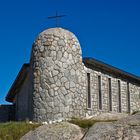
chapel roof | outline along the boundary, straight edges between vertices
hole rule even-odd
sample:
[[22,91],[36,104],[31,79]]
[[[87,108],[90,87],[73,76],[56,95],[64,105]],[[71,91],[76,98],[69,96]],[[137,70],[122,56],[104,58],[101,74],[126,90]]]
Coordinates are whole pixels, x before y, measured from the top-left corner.
[[24,63],[20,71],[19,72],[19,73],[16,78],[8,93],[6,97],[6,101],[10,102],[14,102],[16,94],[17,94],[21,87],[24,81],[25,80],[29,70],[29,63],[25,63],[25,65]]
[[96,59],[87,57],[88,58],[84,58],[83,61],[86,67],[93,69],[99,70],[103,72],[112,74],[113,75],[117,78],[119,78],[130,81],[136,84],[140,84],[140,77],[139,77],[135,75],[122,70],[115,67],[111,65],[105,63],[101,61],[97,60]]

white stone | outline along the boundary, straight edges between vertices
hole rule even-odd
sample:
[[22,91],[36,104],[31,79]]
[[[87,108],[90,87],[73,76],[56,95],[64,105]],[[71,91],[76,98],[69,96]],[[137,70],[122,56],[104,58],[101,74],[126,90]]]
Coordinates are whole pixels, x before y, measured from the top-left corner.
[[44,46],[41,46],[40,48],[40,52],[43,52],[44,50]]
[[69,111],[69,106],[65,107],[65,112],[68,113]]
[[68,54],[65,50],[64,55],[64,56],[67,60],[68,57]]
[[63,95],[66,95],[67,94],[67,90],[63,87],[60,88]]
[[63,68],[67,68],[68,66],[68,64],[67,63],[63,63]]
[[72,54],[69,54],[69,59],[72,60],[73,59]]
[[61,46],[65,46],[65,44],[64,40],[58,40],[58,45]]
[[72,48],[73,51],[75,52],[77,50],[77,46],[73,45]]
[[56,86],[60,87],[61,85],[61,84],[60,80],[57,80],[56,85]]
[[52,73],[53,77],[54,76],[58,75],[59,72],[57,70],[53,70]]
[[62,77],[61,80],[62,83],[66,83],[64,82],[68,81],[66,77]]
[[75,87],[75,83],[71,81],[70,82],[70,86],[71,88]]
[[29,121],[29,124],[33,124],[33,122],[31,121]]
[[52,124],[52,121],[47,122],[50,124]]
[[75,75],[75,70],[73,69],[71,69],[70,73],[72,74],[70,75]]
[[57,41],[53,41],[52,44],[52,45],[56,47],[57,45]]
[[61,59],[61,62],[65,63],[67,59],[66,60],[63,56]]
[[57,122],[59,123],[63,121],[63,119],[58,119]]
[[48,122],[42,122],[43,125],[48,125]]
[[70,88],[70,84],[71,83],[67,82],[65,84],[66,89],[69,89]]
[[52,98],[54,95],[54,90],[52,89],[50,89],[49,94]]
[[62,57],[62,52],[60,51],[58,51],[57,56],[57,60],[60,60]]

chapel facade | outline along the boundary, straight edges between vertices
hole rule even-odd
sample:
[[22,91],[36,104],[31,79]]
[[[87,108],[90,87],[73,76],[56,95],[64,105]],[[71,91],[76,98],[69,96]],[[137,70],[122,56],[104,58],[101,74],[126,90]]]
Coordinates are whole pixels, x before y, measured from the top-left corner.
[[92,58],[82,58],[82,52],[79,41],[75,35],[69,31],[61,28],[52,28],[44,31],[39,35],[33,45],[31,56],[30,63],[24,64],[19,73],[9,92],[6,97],[6,101],[11,102],[15,109],[14,113],[15,115],[15,119],[21,121],[26,119],[35,121],[39,122],[60,120],[67,119],[74,117],[80,117],[93,116],[93,115],[105,112],[111,112],[130,113],[134,111],[140,110],[140,78],[136,76],[104,63]]

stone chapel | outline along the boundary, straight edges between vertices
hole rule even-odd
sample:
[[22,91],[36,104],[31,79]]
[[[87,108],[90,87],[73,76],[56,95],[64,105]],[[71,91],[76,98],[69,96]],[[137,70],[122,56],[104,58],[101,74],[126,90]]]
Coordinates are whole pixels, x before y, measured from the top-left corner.
[[99,61],[93,58],[82,58],[82,52],[79,41],[75,35],[69,31],[61,28],[52,28],[44,31],[39,35],[33,45],[31,56],[30,63],[23,65],[17,77],[8,93],[5,100],[13,104],[10,106],[6,107],[7,111],[7,115],[6,119],[10,119],[11,115],[16,120],[21,121],[26,119],[39,122],[60,120],[67,119],[74,117],[81,117],[92,116],[104,112],[115,112],[130,113],[134,111],[140,110],[140,78],[134,75]]

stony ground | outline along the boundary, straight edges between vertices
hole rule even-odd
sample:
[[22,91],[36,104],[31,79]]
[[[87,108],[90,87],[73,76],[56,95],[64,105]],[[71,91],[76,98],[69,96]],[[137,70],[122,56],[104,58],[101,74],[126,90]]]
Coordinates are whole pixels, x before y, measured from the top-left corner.
[[[34,131],[32,131],[27,134],[23,137],[22,136],[21,140],[63,140],[140,140],[140,112],[136,114],[131,116],[126,117],[124,114],[124,118],[120,119],[118,116],[119,120],[115,122],[103,122],[97,123],[91,127],[88,131],[84,131],[79,127],[75,125],[71,124],[67,122],[63,122],[55,124],[48,125],[44,125],[38,128]],[[104,115],[102,116],[107,116],[105,115]],[[102,119],[104,118],[102,117],[101,117]]]

